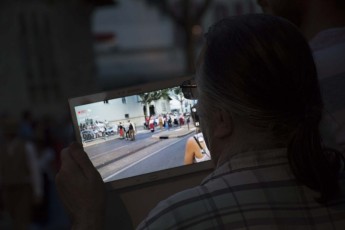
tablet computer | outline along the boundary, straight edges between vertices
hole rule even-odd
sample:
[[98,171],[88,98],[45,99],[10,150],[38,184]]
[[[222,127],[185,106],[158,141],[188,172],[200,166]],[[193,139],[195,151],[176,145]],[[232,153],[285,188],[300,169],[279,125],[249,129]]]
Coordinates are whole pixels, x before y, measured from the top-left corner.
[[210,160],[188,165],[183,164],[187,140],[196,134],[199,124],[195,105],[198,101],[191,96],[192,89],[188,90],[192,86],[190,77],[162,81],[88,95],[69,99],[69,103],[72,119],[77,141],[82,144],[91,161],[102,177],[103,181],[109,184],[112,188],[117,189],[196,172],[213,168],[213,164]]

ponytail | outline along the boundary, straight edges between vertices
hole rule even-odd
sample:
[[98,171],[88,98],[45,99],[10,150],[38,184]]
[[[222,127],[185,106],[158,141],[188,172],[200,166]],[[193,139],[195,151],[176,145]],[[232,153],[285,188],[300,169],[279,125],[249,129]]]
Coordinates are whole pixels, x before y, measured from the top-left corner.
[[321,140],[317,121],[316,123],[306,121],[301,123],[293,135],[288,145],[288,150],[287,148],[289,163],[291,168],[297,180],[301,183],[312,189],[321,193],[321,197],[316,200],[319,202],[324,203],[333,199],[336,198],[340,191],[339,182],[340,173],[344,159],[341,153],[332,149],[322,149]]

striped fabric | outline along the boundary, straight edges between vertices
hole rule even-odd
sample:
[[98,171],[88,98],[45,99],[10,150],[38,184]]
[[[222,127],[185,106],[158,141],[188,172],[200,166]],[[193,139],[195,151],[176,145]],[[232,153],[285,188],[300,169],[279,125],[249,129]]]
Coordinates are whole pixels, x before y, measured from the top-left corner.
[[325,107],[325,111],[323,120],[321,124],[321,131],[325,145],[340,150],[345,155],[345,28],[335,28],[323,31],[318,34],[311,40],[310,45],[313,52],[316,65]]
[[[326,206],[322,206],[315,201],[319,194],[301,185],[297,184],[290,169],[286,155],[286,149],[273,149],[275,150],[242,153],[232,157],[229,161],[218,168],[202,182],[200,186],[180,192],[161,202],[152,210],[147,218],[139,225],[137,229],[193,229],[197,230],[204,229],[246,229],[259,230],[280,229],[307,230],[311,229],[320,230],[328,230],[332,229],[345,230],[345,196],[339,200],[331,202]],[[341,181],[342,186],[345,190],[345,174]]]

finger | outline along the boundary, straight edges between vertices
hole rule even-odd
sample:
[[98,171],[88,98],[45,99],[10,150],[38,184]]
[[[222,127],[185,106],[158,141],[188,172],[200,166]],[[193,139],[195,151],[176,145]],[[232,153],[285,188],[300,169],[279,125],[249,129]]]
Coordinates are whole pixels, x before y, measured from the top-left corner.
[[71,157],[68,151],[68,149],[63,149],[60,154],[61,156],[61,167],[55,178],[56,188],[60,197],[64,204],[64,205],[68,211],[69,210],[68,199],[66,198],[69,193],[72,187],[70,186],[78,180],[75,178],[85,178],[85,177],[81,171],[78,166]]
[[71,156],[87,178],[91,178],[95,176],[98,176],[98,172],[95,168],[88,156],[79,143],[72,143],[69,148],[69,151]]
[[71,194],[67,191],[70,191],[70,185],[67,183],[66,185],[66,176],[62,175],[60,172],[55,176],[56,189],[58,193],[59,197],[62,202],[64,208],[70,218],[73,218],[73,213],[71,207],[71,206],[69,203],[68,195],[66,194]]

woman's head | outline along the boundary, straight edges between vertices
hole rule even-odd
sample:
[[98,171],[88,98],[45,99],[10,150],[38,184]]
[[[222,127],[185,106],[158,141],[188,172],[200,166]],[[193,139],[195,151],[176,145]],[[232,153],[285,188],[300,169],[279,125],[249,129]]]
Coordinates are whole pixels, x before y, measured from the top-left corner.
[[[206,35],[206,44],[200,57],[197,70],[197,79],[199,95],[199,112],[201,122],[205,127],[204,133],[212,152],[214,143],[215,129],[217,120],[214,116],[216,110],[229,115],[232,122],[232,129],[242,129],[245,124],[249,130],[265,134],[273,144],[278,143],[288,147],[290,163],[296,175],[302,174],[299,163],[309,164],[309,158],[301,159],[305,151],[321,152],[321,147],[318,127],[322,114],[322,103],[315,66],[308,44],[297,28],[287,21],[281,18],[265,15],[244,15],[246,16],[233,17],[222,20],[211,27]],[[320,152],[313,157],[324,159]],[[318,184],[309,187],[318,188]]]
[[292,131],[305,116],[308,111],[312,111],[317,118],[316,122],[320,121],[322,104],[318,84],[314,62],[308,44],[298,30],[290,23],[280,18],[264,15],[246,15],[248,16],[234,17],[225,19],[212,26],[206,36],[206,44],[198,65],[198,86],[200,93],[201,110],[211,111],[217,108],[221,108],[246,120],[256,127],[272,131],[274,135],[284,136],[288,133],[280,130]]

